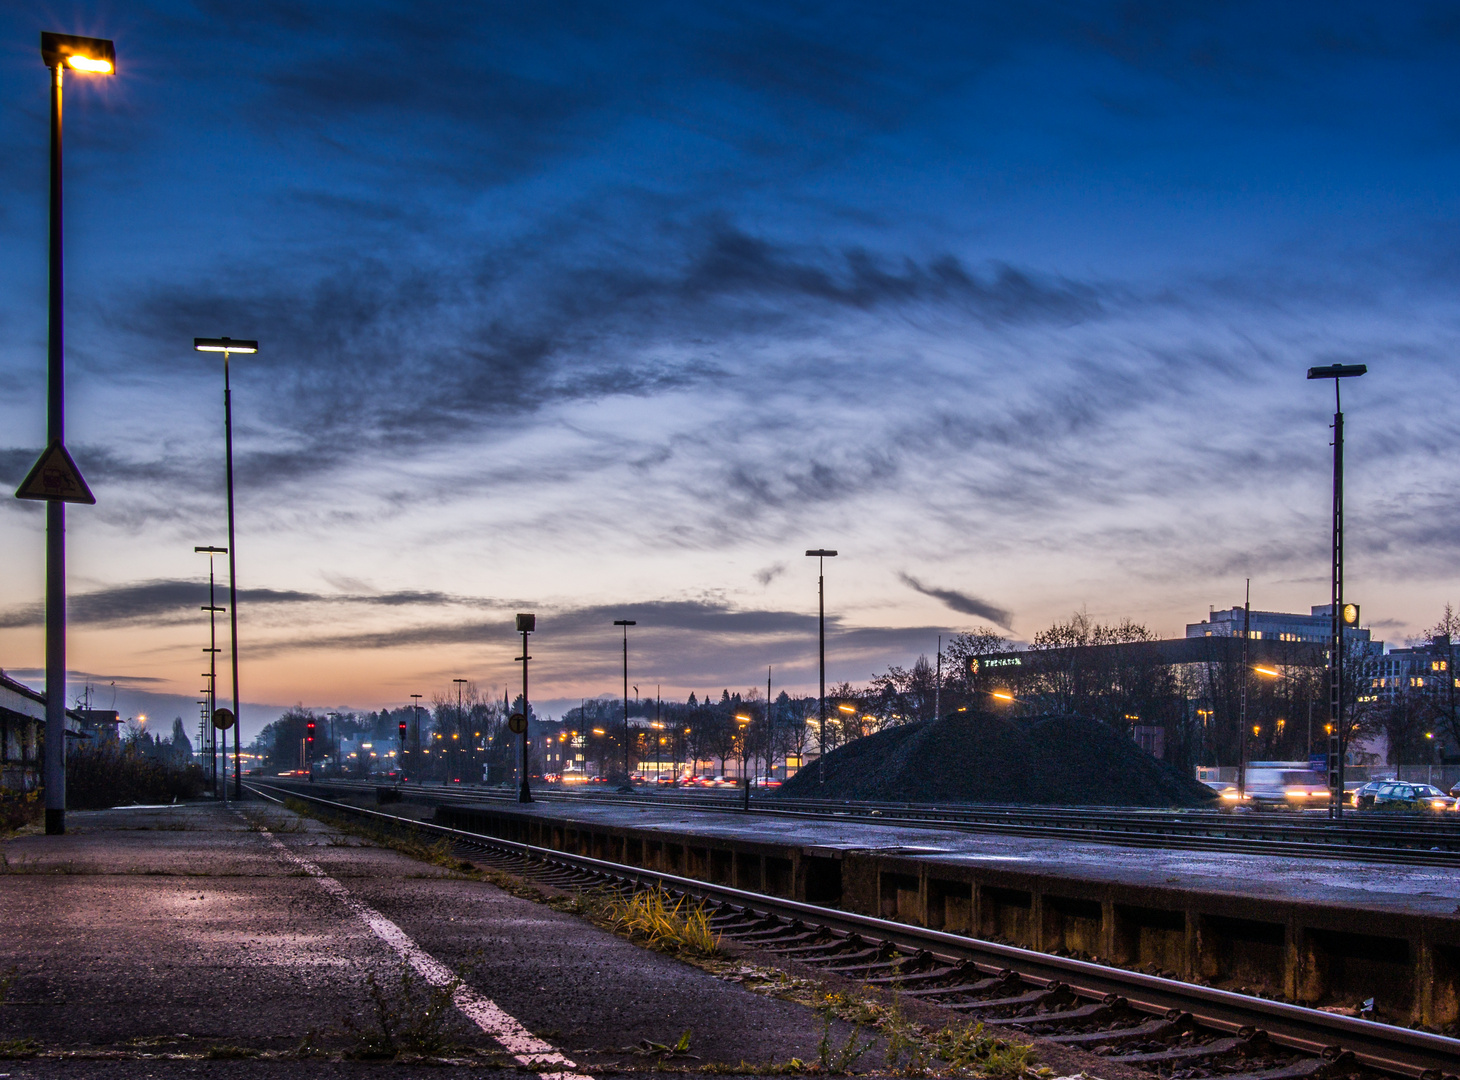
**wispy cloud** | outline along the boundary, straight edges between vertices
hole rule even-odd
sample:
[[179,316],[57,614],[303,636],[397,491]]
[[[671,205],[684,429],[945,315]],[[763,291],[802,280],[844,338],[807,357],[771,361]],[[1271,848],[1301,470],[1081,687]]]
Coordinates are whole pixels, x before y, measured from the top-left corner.
[[917,592],[941,601],[954,611],[988,620],[1000,628],[1012,629],[1012,613],[974,596],[957,590],[927,586],[905,572],[901,572],[897,575],[901,581]]

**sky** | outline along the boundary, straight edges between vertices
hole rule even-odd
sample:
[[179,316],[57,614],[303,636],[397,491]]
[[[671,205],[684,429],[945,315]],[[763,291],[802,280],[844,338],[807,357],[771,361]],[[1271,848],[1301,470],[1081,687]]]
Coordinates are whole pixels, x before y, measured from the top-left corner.
[[[826,566],[828,679],[857,681],[935,650],[938,637],[992,624],[1019,641],[1077,610],[1173,635],[1251,590],[1254,608],[1303,611],[1328,599],[1332,384],[1305,381],[1310,364],[1367,363],[1369,375],[1346,383],[1348,590],[1377,636],[1401,644],[1460,598],[1455,287],[1460,283],[1460,16],[1451,5],[1096,3],[969,4],[54,2],[0,10],[0,482],[16,485],[45,444],[48,77],[37,51],[41,29],[114,38],[118,74],[66,79],[65,132],[68,445],[99,501],[69,510],[70,679],[120,708],[196,715],[208,567],[194,545],[226,543],[221,363],[189,348],[194,335],[259,339],[260,353],[233,359],[241,682],[246,735],[292,703],[377,709],[448,691],[459,676],[494,694],[520,680],[513,613],[536,611],[531,696],[547,713],[623,686],[616,620],[630,618],[630,684],[671,697],[764,685],[806,694],[816,684],[817,546],[840,551]],[[43,511],[38,503],[0,500],[0,668],[39,686],[43,663]]]

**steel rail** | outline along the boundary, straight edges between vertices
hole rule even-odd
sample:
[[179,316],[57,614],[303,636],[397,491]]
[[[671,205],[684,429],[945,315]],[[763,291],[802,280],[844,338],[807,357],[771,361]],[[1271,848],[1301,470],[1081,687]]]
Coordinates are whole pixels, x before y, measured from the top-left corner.
[[[1443,839],[1457,846],[1452,850],[1390,846],[1354,839],[1345,843],[1287,839],[1276,833],[1254,837],[1209,833],[1205,835],[1174,828],[1164,821],[1144,830],[1104,828],[1082,824],[1045,824],[939,817],[934,811],[923,817],[901,817],[886,813],[798,810],[758,805],[753,805],[751,813],[785,819],[828,820],[930,830],[1031,837],[1120,846],[1364,862],[1418,866],[1460,867],[1460,837]],[[515,801],[496,791],[436,790],[422,787],[401,789],[423,798],[454,802]],[[578,805],[632,806],[645,809],[646,799],[638,796],[600,796],[590,800],[572,796],[538,793],[538,801]],[[678,802],[647,803],[667,809],[690,809],[741,814],[739,807],[724,805],[694,805]],[[349,781],[327,781],[353,788],[364,785]]]
[[867,935],[912,952],[925,951],[946,962],[971,961],[993,972],[1011,968],[1036,984],[1064,983],[1083,996],[1121,995],[1136,1009],[1164,1016],[1171,1008],[1187,1012],[1203,1025],[1231,1033],[1251,1027],[1267,1032],[1274,1042],[1307,1054],[1333,1056],[1337,1050],[1349,1051],[1362,1063],[1394,1075],[1439,1080],[1460,1068],[1460,1039],[1217,989],[748,891],[639,867],[557,851],[344,804],[252,780],[248,784],[262,796],[264,787],[329,809],[472,844],[488,846],[544,863],[590,872],[638,886],[655,886],[751,910],[815,923],[837,933]]

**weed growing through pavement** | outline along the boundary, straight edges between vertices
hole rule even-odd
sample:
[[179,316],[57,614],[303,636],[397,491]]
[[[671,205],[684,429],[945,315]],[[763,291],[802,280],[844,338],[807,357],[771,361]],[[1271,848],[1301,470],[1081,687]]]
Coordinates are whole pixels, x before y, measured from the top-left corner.
[[13,1039],[0,1040],[0,1059],[13,1059],[34,1057],[41,1047],[36,1040],[28,1037],[22,1037]]
[[367,990],[373,1011],[374,1028],[360,1028],[348,1017],[345,1024],[348,1033],[354,1036],[356,1044],[350,1056],[365,1060],[390,1059],[404,1050],[427,1056],[437,1054],[447,1047],[447,1021],[453,1010],[453,998],[462,981],[458,977],[443,986],[434,986],[419,978],[407,963],[400,967],[398,984],[387,988],[372,972],[366,975]]

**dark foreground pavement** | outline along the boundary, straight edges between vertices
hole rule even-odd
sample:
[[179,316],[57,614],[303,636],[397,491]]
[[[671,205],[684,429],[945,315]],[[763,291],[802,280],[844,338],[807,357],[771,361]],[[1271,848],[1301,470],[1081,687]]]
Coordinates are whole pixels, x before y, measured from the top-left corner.
[[[245,812],[207,805],[71,813],[66,837],[24,836],[6,841],[0,884],[0,974],[11,971],[0,1014],[0,1077],[276,1077],[609,1075],[641,1071],[814,1061],[827,1027],[818,1011],[750,990],[720,975],[626,942],[580,918],[469,877],[339,833],[280,810],[249,803]],[[390,1061],[348,1060],[379,1042],[383,1025],[395,1028],[398,1045],[441,1024],[435,1062],[406,1053]],[[471,992],[466,1008],[430,986],[443,964]],[[643,1053],[648,1044],[674,1045],[687,1030],[692,1058]],[[851,1029],[838,1021],[832,1028],[833,1043],[843,1044]],[[875,1050],[858,1063],[858,1072],[879,1067]]]

